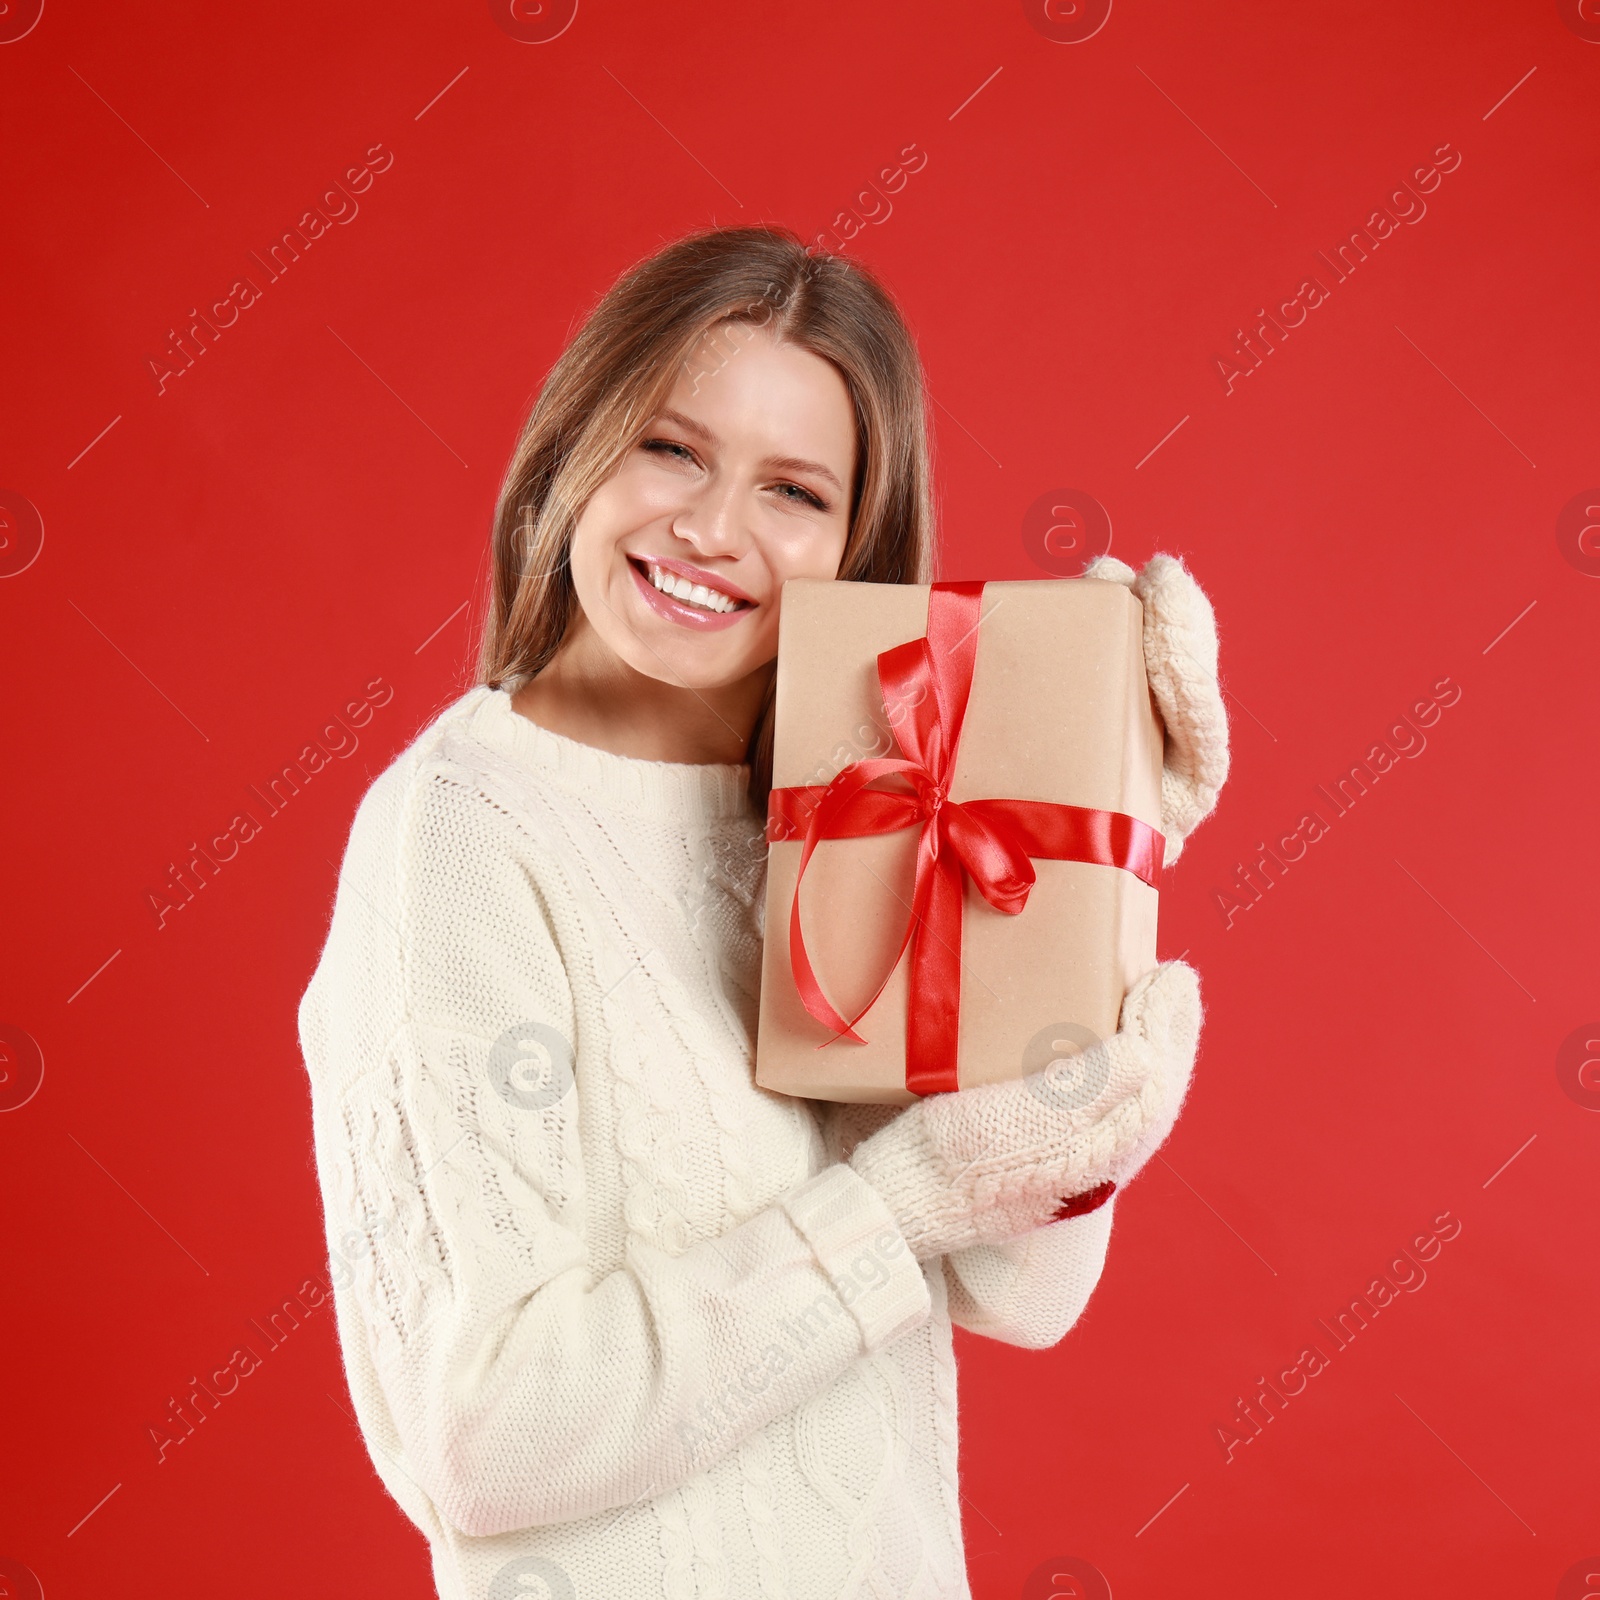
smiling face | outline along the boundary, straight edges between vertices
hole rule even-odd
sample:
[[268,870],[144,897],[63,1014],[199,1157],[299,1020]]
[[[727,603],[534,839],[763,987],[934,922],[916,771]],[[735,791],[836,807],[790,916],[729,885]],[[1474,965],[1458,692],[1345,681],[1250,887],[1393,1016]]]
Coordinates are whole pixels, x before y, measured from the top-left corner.
[[638,672],[674,686],[706,691],[736,684],[777,658],[780,588],[789,577],[835,578],[846,545],[855,459],[855,418],[846,383],[831,362],[747,325],[736,326],[695,353],[656,417],[585,506],[573,534],[570,558],[573,581],[585,622],[616,657]]

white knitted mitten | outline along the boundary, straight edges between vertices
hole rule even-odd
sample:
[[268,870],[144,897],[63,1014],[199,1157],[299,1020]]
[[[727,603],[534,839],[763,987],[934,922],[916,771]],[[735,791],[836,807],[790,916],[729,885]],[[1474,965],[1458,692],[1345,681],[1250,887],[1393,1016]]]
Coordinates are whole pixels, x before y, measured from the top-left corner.
[[1025,1078],[927,1096],[855,1145],[848,1162],[883,1197],[918,1260],[1022,1235],[1063,1215],[1063,1200],[1126,1183],[1152,1155],[1177,1118],[1192,1074],[1202,1017],[1198,975],[1187,964],[1171,960],[1141,977],[1124,997],[1119,1030],[1114,1036]]
[[1165,727],[1165,756],[1162,783],[1163,832],[1166,838],[1165,863],[1178,859],[1187,836],[1213,809],[1230,768],[1227,715],[1218,680],[1218,637],[1212,605],[1179,558],[1157,553],[1139,573],[1109,554],[1097,558],[1086,567],[1084,576],[1123,583],[1141,600],[1144,612],[1143,637],[1147,678]]

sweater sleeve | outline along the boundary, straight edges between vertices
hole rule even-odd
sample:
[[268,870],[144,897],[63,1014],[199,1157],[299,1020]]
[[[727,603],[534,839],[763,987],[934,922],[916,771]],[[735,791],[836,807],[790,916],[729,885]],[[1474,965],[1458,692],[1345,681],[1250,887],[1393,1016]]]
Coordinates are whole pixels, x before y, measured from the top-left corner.
[[[973,1245],[939,1257],[948,1291],[948,1313],[952,1322],[968,1331],[1024,1348],[1043,1349],[1058,1343],[1082,1315],[1103,1271],[1111,1229],[1113,1197],[1084,1215],[1068,1217],[1001,1243]],[[847,1160],[856,1145],[899,1115],[904,1108],[896,1105],[826,1103],[819,1108],[826,1146],[835,1159]]]
[[300,1007],[301,1042],[312,1084],[318,1167],[329,1240],[357,1231],[373,1241],[339,1287],[341,1322],[363,1336],[407,1474],[454,1527],[477,1536],[578,1519],[664,1492],[710,1465],[772,1419],[820,1393],[859,1359],[926,1319],[929,1286],[881,1198],[848,1166],[833,1164],[725,1233],[673,1255],[629,1237],[623,1265],[597,1276],[581,1228],[588,1199],[579,1133],[586,1097],[608,1092],[603,1064],[590,1059],[600,1018],[578,1011],[523,832],[478,792],[437,773],[410,778],[393,768],[367,794],[352,830],[325,950]]

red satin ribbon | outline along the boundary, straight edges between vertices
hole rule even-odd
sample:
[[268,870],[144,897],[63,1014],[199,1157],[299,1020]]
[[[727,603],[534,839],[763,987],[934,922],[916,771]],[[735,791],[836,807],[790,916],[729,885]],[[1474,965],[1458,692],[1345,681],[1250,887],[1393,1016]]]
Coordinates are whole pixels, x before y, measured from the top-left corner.
[[[875,1003],[910,943],[912,947],[907,1019],[906,1088],[920,1095],[958,1088],[957,1055],[964,872],[994,908],[1010,916],[1022,912],[1036,876],[1030,857],[1102,864],[1129,871],[1153,887],[1158,886],[1165,840],[1153,827],[1125,813],[1010,798],[952,802],[948,797],[975,665],[983,581],[932,583],[926,635],[878,654],[878,676],[884,707],[904,757],[852,761],[827,784],[775,788],[769,795],[766,833],[770,842],[805,835],[790,917],[791,969],[807,1011],[839,1036],[863,1045],[853,1026]],[[805,948],[800,915],[800,886],[815,847],[822,840],[879,834],[921,824],[911,911],[902,943],[872,998],[847,1021],[824,996]],[[867,785],[896,773],[909,782],[913,792],[870,789]]]

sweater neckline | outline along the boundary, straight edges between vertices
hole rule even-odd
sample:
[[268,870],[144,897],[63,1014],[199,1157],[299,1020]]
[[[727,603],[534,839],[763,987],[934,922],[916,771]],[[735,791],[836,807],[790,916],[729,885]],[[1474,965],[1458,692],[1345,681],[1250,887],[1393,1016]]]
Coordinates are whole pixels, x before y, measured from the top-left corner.
[[472,733],[494,746],[522,769],[585,798],[654,814],[698,820],[740,815],[749,810],[749,764],[674,763],[627,756],[578,741],[539,724],[514,709],[511,689],[479,686],[480,703],[468,713]]

